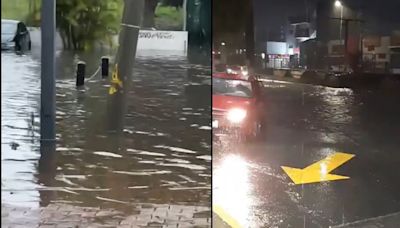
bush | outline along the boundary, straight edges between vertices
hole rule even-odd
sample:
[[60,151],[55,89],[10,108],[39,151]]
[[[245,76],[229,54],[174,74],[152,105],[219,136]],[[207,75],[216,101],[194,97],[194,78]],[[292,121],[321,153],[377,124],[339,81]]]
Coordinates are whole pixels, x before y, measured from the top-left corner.
[[159,5],[156,9],[155,15],[156,15],[155,21],[156,27],[157,29],[164,30],[182,30],[183,22],[183,13],[182,8],[178,8],[171,6],[167,6]]

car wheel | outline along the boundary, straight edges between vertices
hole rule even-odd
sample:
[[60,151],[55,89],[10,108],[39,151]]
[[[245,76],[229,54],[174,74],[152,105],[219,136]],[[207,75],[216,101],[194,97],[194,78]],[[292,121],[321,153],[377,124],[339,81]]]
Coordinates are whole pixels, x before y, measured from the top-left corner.
[[29,41],[28,46],[28,50],[31,50],[31,41]]

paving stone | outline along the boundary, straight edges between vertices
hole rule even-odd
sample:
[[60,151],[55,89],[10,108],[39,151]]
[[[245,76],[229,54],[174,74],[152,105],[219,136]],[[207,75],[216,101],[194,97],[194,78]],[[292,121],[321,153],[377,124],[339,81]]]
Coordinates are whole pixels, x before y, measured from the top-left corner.
[[128,214],[115,210],[75,206],[71,205],[55,204],[38,209],[17,207],[2,204],[2,227],[17,227],[32,228],[36,227],[43,228],[86,228],[90,227],[103,228],[107,227],[136,228],[147,227],[160,228],[211,227],[211,214],[208,207],[181,206],[179,205],[168,205],[164,204],[160,205],[151,204],[139,205],[133,205],[136,214]]

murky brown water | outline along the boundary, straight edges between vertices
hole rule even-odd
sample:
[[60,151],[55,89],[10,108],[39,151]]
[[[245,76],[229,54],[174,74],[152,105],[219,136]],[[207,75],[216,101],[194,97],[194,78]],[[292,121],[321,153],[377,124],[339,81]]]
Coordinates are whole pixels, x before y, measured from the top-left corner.
[[[110,100],[107,99],[109,82],[97,79],[86,84],[84,89],[77,90],[75,86],[75,63],[79,60],[85,60],[88,65],[87,74],[94,72],[103,53],[77,54],[63,52],[58,54],[57,101],[57,136],[58,140],[54,164],[45,163],[46,170],[39,169],[40,148],[39,144],[40,64],[39,58],[35,55],[17,56],[12,53],[2,53],[2,203],[35,207],[55,202],[86,206],[123,207],[128,203],[179,204],[205,206],[210,205],[211,184],[210,67],[188,63],[186,59],[178,56],[163,56],[156,53],[145,54],[138,56],[131,90],[127,96],[126,112],[122,114],[110,109]],[[122,131],[116,131],[116,127],[123,122]],[[123,115],[124,121],[119,121]]]

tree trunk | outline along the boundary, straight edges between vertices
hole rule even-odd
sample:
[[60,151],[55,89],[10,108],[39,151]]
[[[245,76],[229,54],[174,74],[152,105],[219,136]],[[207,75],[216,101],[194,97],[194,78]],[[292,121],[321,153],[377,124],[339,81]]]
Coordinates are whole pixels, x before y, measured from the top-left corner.
[[155,26],[155,10],[157,6],[159,1],[157,0],[147,0],[145,1],[144,14],[143,23],[143,27],[148,28],[156,27]]
[[64,31],[61,29],[59,29],[60,36],[63,44],[64,49],[66,49],[67,45],[66,35]]
[[68,25],[67,30],[66,28],[67,36],[67,48],[69,51],[72,47],[72,42],[71,29],[71,25]]
[[71,24],[70,29],[70,34],[72,45],[72,47],[71,48],[75,50],[77,49],[77,46],[75,34],[75,30],[73,26]]
[[29,0],[29,8],[28,6],[29,10],[29,14],[32,15],[33,13],[32,4],[32,0]]

